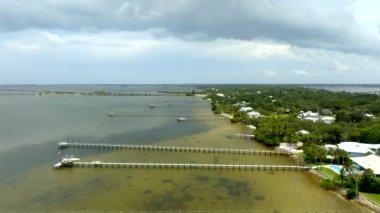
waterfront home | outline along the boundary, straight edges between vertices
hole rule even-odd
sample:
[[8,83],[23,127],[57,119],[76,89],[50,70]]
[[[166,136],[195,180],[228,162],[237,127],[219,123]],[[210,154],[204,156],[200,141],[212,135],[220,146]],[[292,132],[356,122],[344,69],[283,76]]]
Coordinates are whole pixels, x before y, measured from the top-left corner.
[[371,169],[377,177],[380,177],[380,157],[376,155],[372,154],[371,155],[359,157],[354,157],[350,158],[352,161],[362,169]]
[[300,143],[280,143],[278,149],[283,151],[288,152],[292,154],[298,153],[302,153],[304,151],[299,148],[302,146],[302,143],[298,142]]
[[241,112],[246,112],[253,111],[253,108],[249,107],[242,107],[238,110]]
[[253,130],[256,130],[256,126],[252,125],[247,125],[246,127]]
[[370,154],[375,154],[376,152],[376,150],[380,148],[380,144],[369,144],[354,142],[342,142],[338,144],[338,148],[343,150],[347,152],[348,153],[350,157],[358,157],[363,156],[369,153]]
[[261,116],[261,114],[259,112],[255,111],[250,111],[252,112],[248,112],[247,115],[251,118],[256,118]]

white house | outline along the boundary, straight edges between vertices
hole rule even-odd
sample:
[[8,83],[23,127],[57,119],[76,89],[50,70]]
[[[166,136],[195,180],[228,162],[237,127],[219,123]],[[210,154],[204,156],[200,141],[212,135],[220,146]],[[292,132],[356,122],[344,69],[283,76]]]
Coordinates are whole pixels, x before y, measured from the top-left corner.
[[242,101],[238,102],[232,105],[236,107],[245,106],[250,103],[245,101]]
[[246,112],[253,111],[253,108],[249,107],[241,107],[239,111],[242,112]]
[[335,118],[330,116],[323,116],[319,119],[323,122],[329,124],[335,122]]
[[376,152],[376,150],[380,148],[380,144],[369,144],[354,142],[342,142],[338,144],[338,148],[343,150],[347,152],[348,153],[350,157],[356,157],[363,156],[368,153],[375,154]]
[[297,131],[296,134],[305,135],[309,134],[311,133],[306,130],[299,130],[301,131]]
[[224,97],[226,96],[222,93],[217,93],[216,96],[221,97],[225,98]]
[[306,120],[313,121],[314,122],[319,121],[319,118],[311,117],[307,117],[303,119]]
[[305,112],[301,111],[299,116],[297,117],[305,118],[309,118],[307,117],[312,118],[319,118],[319,116],[320,116],[318,112],[314,112],[310,111]]
[[256,126],[252,125],[247,125],[246,127],[253,130],[256,130]]
[[355,157],[349,158],[363,169],[369,169],[373,170],[374,174],[378,177],[380,177],[380,157],[373,154],[371,154],[371,155],[359,157]]
[[250,118],[254,118],[252,117],[256,118],[261,116],[261,114],[259,112],[255,111],[250,111],[252,112],[248,112],[247,114]]
[[307,111],[307,112],[300,111],[300,113],[297,117],[300,119],[308,120],[311,121],[315,122],[320,121],[329,124],[333,122],[335,122],[335,118],[330,116],[320,116],[318,112]]

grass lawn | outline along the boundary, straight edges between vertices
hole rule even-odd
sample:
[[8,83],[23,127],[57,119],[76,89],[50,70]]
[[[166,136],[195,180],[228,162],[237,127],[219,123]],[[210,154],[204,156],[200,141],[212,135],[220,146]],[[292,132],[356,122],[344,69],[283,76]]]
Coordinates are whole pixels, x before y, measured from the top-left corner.
[[338,176],[335,172],[328,168],[323,167],[319,170],[317,171],[320,171],[322,174],[326,175],[329,179],[334,179],[334,177]]
[[378,205],[380,205],[380,194],[368,193],[361,193],[363,194],[370,200]]
[[302,158],[304,157],[304,153],[302,152],[298,153],[295,154],[295,155]]

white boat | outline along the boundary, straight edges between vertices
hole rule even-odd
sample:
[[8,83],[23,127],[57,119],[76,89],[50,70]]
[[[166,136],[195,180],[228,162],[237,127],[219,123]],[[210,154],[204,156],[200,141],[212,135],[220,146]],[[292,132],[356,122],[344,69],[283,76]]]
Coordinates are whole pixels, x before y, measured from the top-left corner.
[[182,121],[186,121],[188,119],[185,117],[179,117],[178,116],[177,121],[181,122]]
[[61,168],[62,167],[62,163],[60,162],[59,162],[53,165],[54,170],[55,169]]
[[63,167],[72,167],[74,162],[80,161],[80,158],[76,158],[73,156],[66,156],[62,158],[61,157],[60,162],[59,162],[53,165],[53,168],[56,169]]
[[80,158],[70,157],[66,157],[68,158],[62,158],[61,161],[62,163],[75,162],[80,161]]

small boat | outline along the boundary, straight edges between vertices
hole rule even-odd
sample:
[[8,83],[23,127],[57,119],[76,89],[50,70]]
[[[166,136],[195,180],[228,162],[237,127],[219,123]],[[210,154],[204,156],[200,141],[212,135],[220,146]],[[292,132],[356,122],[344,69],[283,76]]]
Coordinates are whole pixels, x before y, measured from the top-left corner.
[[72,167],[74,166],[74,162],[80,161],[80,158],[75,158],[75,157],[71,155],[72,156],[66,156],[60,159],[60,162],[57,163],[53,165],[53,168],[56,169],[63,167]]
[[154,109],[152,108],[156,108],[156,106],[152,104],[151,105],[150,103],[149,108]]
[[53,165],[54,170],[55,169],[61,168],[62,167],[62,163],[60,162],[59,162]]
[[177,121],[182,122],[182,121],[186,121],[188,119],[185,117],[179,117],[178,116]]

